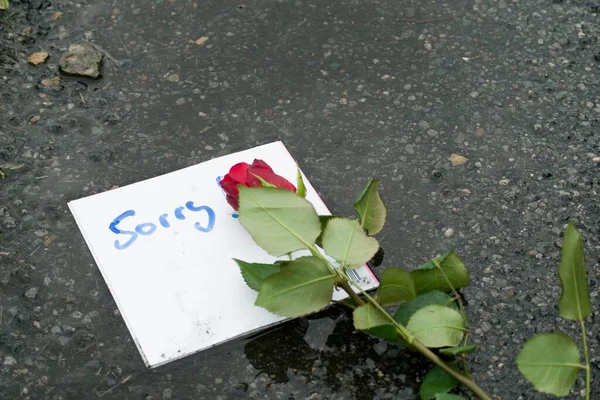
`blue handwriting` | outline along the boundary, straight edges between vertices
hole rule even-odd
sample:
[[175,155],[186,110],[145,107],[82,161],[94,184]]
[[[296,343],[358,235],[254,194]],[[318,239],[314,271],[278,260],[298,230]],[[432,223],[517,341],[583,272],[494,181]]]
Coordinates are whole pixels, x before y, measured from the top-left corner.
[[[123,250],[129,247],[137,240],[139,236],[149,236],[157,231],[158,226],[151,222],[146,222],[138,224],[133,231],[120,229],[118,225],[126,219],[136,215],[135,210],[127,210],[118,216],[109,224],[109,230],[118,235],[130,236],[124,243],[116,239],[113,246],[118,250]],[[213,230],[215,224],[216,216],[212,208],[206,205],[196,206],[192,200],[185,203],[185,207],[181,206],[174,209],[174,217],[178,220],[185,220],[186,218],[184,211],[190,211],[196,213],[204,211],[208,217],[208,221],[204,224],[197,222],[194,223],[194,228],[201,232],[207,233]],[[164,213],[158,217],[158,222],[162,228],[170,228],[171,224],[168,214]]]
[[[224,195],[226,195],[225,191],[224,191],[220,185],[220,183],[223,178],[223,176],[219,176],[216,178],[216,182],[219,187]],[[233,212],[231,216],[235,219],[239,218],[239,214],[237,212]]]

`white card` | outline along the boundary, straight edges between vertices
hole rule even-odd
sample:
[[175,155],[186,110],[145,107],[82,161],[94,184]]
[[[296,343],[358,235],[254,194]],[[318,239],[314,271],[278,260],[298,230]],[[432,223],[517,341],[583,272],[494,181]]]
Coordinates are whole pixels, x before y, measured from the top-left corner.
[[[286,319],[254,305],[257,293],[246,285],[233,258],[251,262],[272,262],[276,259],[259,247],[236,219],[237,215],[227,202],[217,181],[235,164],[241,162],[252,163],[255,158],[264,160],[278,174],[296,184],[296,163],[282,143],[276,142],[215,159],[171,173],[70,202],[69,207],[115,300],[146,365],[154,367],[229,340],[272,325]],[[367,290],[378,286],[378,281],[367,265],[352,271],[352,278]],[[329,211],[306,178],[307,197],[320,215],[330,215]],[[334,291],[334,300],[346,297],[344,292]]]

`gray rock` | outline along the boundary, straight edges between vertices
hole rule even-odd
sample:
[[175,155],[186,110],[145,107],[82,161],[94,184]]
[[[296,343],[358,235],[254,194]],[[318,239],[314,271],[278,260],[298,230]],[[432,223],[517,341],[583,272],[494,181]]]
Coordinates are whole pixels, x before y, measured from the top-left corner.
[[15,358],[11,356],[6,356],[3,364],[8,366],[15,365],[17,362]]
[[103,54],[91,45],[86,43],[75,43],[70,46],[68,51],[62,54],[59,64],[61,72],[68,75],[92,78],[97,79],[101,77],[101,73]]
[[64,336],[59,336],[58,338],[58,342],[61,346],[65,346],[69,343],[70,339],[68,337]]
[[35,286],[32,286],[26,291],[24,295],[28,298],[32,300],[36,298],[39,288]]

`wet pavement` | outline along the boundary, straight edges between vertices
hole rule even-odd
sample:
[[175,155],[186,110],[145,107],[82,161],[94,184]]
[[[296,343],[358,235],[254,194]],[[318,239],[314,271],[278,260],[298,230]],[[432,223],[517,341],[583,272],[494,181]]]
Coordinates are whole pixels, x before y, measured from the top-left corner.
[[[455,248],[471,271],[472,285],[465,291],[473,341],[481,347],[470,359],[475,378],[500,399],[542,399],[518,373],[513,360],[525,340],[536,332],[557,331],[579,336],[576,324],[559,319],[556,306],[560,293],[556,271],[561,233],[568,219],[575,219],[585,238],[594,311],[587,325],[597,394],[600,358],[597,298],[600,269],[599,136],[600,6],[594,2],[559,0],[354,1],[247,1],[135,0],[121,1],[11,0],[11,9],[0,18],[0,169],[5,177],[0,180],[0,399],[416,399],[418,382],[429,365],[418,356],[353,331],[349,314],[338,308],[290,323],[254,338],[232,342],[152,370],[146,369],[106,286],[66,206],[67,202],[271,141],[283,140],[334,214],[351,214],[352,202],[370,176],[379,177],[390,218],[380,240],[386,252],[385,265],[415,266]],[[88,43],[103,54],[102,75],[98,80],[61,75],[59,58],[74,43]],[[34,52],[48,52],[48,62],[33,66],[26,61]],[[570,398],[580,398],[582,374]]]

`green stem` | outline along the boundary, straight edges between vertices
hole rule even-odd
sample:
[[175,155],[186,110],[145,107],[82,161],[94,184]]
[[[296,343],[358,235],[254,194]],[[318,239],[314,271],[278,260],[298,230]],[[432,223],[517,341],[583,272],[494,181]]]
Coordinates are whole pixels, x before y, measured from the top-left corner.
[[346,277],[347,281],[351,283],[358,288],[362,295],[377,309],[385,315],[409,344],[415,349],[437,366],[453,377],[467,388],[481,400],[493,400],[475,381],[453,369],[428,348],[417,340],[411,332],[397,321],[371,296],[362,289],[362,288]]
[[345,280],[355,286],[366,299],[379,311],[385,315],[388,320],[392,323],[399,332],[405,341],[412,344],[412,341],[416,340],[414,336],[409,330],[397,321],[371,296],[358,285],[346,276],[345,272],[343,272]]
[[[457,303],[458,303],[459,309],[467,328],[469,328],[468,319],[461,296],[454,287],[452,283],[447,276],[443,270],[438,260],[434,258],[433,260],[432,260],[435,266],[440,272],[446,281],[448,285],[451,289]],[[460,355],[460,359],[464,374],[469,378],[472,377],[468,367],[467,361],[464,355]],[[468,329],[464,336],[463,341],[463,345],[468,345],[469,331]]]
[[413,347],[441,369],[453,377],[472,392],[476,396],[481,400],[493,400],[482,388],[477,385],[477,383],[465,376],[459,373],[450,367],[434,353],[428,348],[422,344],[416,339],[412,344]]
[[449,366],[434,353],[416,339],[412,333],[405,327],[397,321],[371,296],[357,284],[349,278],[343,269],[335,268],[313,245],[309,249],[312,255],[318,258],[322,261],[334,272],[342,279],[338,284],[358,305],[365,305],[364,301],[357,295],[349,284],[355,286],[364,297],[377,309],[385,315],[388,320],[392,323],[403,338],[415,349],[437,366],[453,377],[467,388],[481,400],[492,400],[490,396],[474,381],[456,371]]
[[[443,270],[439,262],[435,258],[432,260],[435,266],[440,272],[444,278],[451,290],[458,304],[460,312],[468,328],[468,320],[462,299],[460,295],[454,287],[452,283],[447,276]],[[467,345],[468,333],[465,337],[464,344]]]
[[336,284],[343,289],[353,300],[357,307],[365,304],[363,300],[354,292],[346,280],[342,280]]
[[590,366],[588,350],[587,345],[587,340],[584,320],[581,317],[580,321],[582,336],[582,343],[585,362],[586,380],[586,391],[585,400],[590,400],[591,396],[591,370]]
[[331,271],[337,275],[340,279],[336,284],[344,290],[352,299],[355,303],[357,307],[363,305],[364,305],[364,301],[352,290],[348,283],[348,279],[346,275],[342,273],[340,269],[333,267],[330,262],[325,256],[316,249],[314,245],[309,248],[310,251],[313,256],[321,260]]

